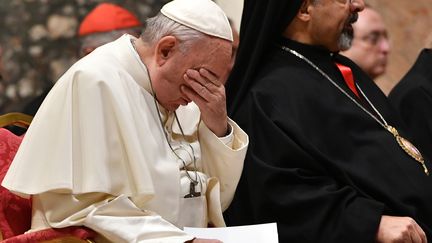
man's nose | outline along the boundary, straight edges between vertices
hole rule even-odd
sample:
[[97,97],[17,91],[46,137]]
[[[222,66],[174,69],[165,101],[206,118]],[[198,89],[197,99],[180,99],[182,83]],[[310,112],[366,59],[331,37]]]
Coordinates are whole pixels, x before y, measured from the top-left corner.
[[352,13],[353,12],[360,12],[364,9],[365,5],[364,0],[350,0],[350,5]]
[[388,38],[385,38],[379,43],[381,51],[386,54],[388,54],[390,51],[390,40],[389,42]]

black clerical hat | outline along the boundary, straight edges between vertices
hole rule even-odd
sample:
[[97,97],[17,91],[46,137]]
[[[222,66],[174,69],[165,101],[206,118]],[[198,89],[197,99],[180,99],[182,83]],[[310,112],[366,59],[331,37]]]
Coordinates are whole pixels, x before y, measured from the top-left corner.
[[281,37],[282,33],[295,16],[304,0],[245,0],[244,5],[240,30],[240,42],[236,62],[227,84],[227,101],[230,115],[232,115],[235,111],[240,102],[248,91],[252,83],[255,72],[259,66],[263,55],[271,47],[272,43],[277,41]]

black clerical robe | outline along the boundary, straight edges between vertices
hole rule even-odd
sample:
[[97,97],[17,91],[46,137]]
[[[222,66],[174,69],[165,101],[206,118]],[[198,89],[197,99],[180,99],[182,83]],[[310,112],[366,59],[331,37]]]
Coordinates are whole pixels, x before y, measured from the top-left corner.
[[406,124],[410,133],[412,133],[414,140],[426,156],[432,159],[432,49],[424,49],[420,54],[414,65],[410,70],[395,87],[390,93],[388,98],[399,113]]
[[[427,234],[428,239],[432,241],[432,176],[426,176],[420,164],[413,159],[400,148],[393,135],[342,93],[317,71],[304,61],[275,45],[265,58],[250,92],[234,115],[234,119],[246,130],[250,137],[250,144],[241,180],[233,202],[225,215],[228,225],[237,225],[270,222],[277,222],[280,242],[321,242],[374,242],[379,223],[382,215],[407,216],[414,218]],[[282,44],[298,51],[315,63],[351,96],[357,99],[345,83],[341,74],[334,63],[336,61],[352,68],[355,80],[369,99],[389,124],[399,128],[399,133],[408,139],[385,96],[373,82],[351,61],[339,55],[333,55],[322,49],[284,40]],[[370,110],[362,96],[358,101]],[[432,171],[432,164],[427,160],[426,164]]]

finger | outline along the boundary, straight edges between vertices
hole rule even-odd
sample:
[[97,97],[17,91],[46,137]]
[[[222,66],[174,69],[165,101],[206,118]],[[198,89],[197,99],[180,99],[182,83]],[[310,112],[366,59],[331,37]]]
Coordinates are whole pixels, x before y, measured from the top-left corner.
[[422,243],[422,241],[416,230],[413,229],[409,231],[409,236],[410,234],[411,241],[408,242],[417,243]]
[[427,238],[425,233],[421,227],[416,223],[414,223],[414,226],[416,227],[414,227],[417,234],[420,238],[421,241],[419,242],[423,243],[427,243]]
[[205,68],[201,68],[200,67],[199,72],[202,76],[206,78],[216,86],[218,87],[222,85],[222,84],[215,75],[210,72],[206,69]]
[[[201,85],[208,89],[211,93],[215,93],[218,92],[218,88],[220,88],[213,83],[213,82],[196,70],[191,69],[186,71],[186,75],[191,79],[196,81],[197,82]],[[207,74],[211,75],[208,71]],[[214,76],[213,79],[215,79]]]
[[180,88],[181,91],[187,98],[188,99],[194,102],[200,109],[201,111],[201,107],[207,103],[207,101],[205,100],[198,94],[193,90],[190,88],[184,85],[183,84]]
[[207,101],[210,101],[212,98],[212,94],[207,87],[204,86],[199,82],[194,79],[190,78],[186,73],[184,76],[184,78],[186,82],[193,91],[203,99]]

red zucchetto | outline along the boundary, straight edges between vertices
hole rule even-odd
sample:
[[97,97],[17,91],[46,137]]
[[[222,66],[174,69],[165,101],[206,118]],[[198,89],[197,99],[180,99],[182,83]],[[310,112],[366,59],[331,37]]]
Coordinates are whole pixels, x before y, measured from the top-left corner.
[[141,26],[141,24],[137,17],[129,11],[114,4],[108,3],[102,3],[92,10],[84,19],[79,27],[78,36],[83,36],[94,33],[111,31],[120,29],[136,27]]

